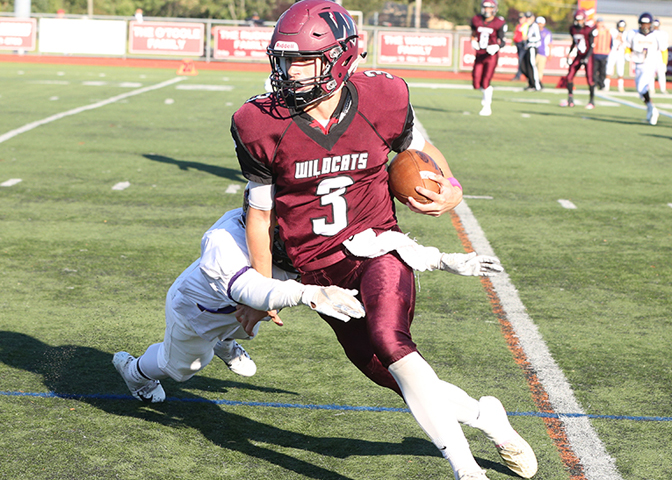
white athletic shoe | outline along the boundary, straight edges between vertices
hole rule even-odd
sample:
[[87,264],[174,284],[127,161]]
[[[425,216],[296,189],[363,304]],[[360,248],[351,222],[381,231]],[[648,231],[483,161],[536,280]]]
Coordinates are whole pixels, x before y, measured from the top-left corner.
[[136,381],[129,372],[130,364],[136,358],[126,352],[120,351],[113,356],[112,363],[125,382],[133,397],[146,403],[159,403],[164,401],[166,397],[165,392],[163,388],[158,380],[151,380],[147,379],[142,381]]
[[655,107],[653,107],[649,121],[650,125],[656,125],[659,117],[659,112],[657,108]]
[[[480,412],[478,419],[479,426],[494,444],[505,465],[511,470],[523,478],[531,478],[537,471],[538,466],[536,457],[531,447],[510,425],[506,411],[500,401],[496,397],[486,396],[479,399]],[[502,437],[507,438],[505,441]]]
[[457,480],[489,480],[486,474],[486,470],[482,470],[474,471],[469,472],[465,470],[458,470],[456,477]]
[[479,113],[480,116],[489,116],[493,113],[492,112],[490,105],[485,105]]
[[256,373],[257,368],[255,363],[250,357],[243,347],[234,340],[218,341],[214,348],[214,352],[227,366],[231,371],[241,376],[250,377]]
[[496,448],[505,465],[511,470],[523,478],[531,478],[536,474],[538,467],[537,459],[531,447],[517,432],[512,439],[501,445],[496,445]]

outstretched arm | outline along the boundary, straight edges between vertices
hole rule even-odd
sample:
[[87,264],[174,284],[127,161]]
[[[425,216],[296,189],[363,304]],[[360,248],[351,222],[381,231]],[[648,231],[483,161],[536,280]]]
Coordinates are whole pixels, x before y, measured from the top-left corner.
[[[355,297],[357,290],[346,290],[336,286],[320,287],[313,285],[304,285],[292,280],[282,281],[265,277],[254,269],[250,268],[235,279],[229,286],[230,296],[233,300],[259,311],[273,311],[283,308],[303,304],[318,312],[346,322],[353,318],[360,318],[364,316],[364,308]],[[266,316],[254,315],[239,309],[236,315],[247,333],[251,334],[255,325]]]

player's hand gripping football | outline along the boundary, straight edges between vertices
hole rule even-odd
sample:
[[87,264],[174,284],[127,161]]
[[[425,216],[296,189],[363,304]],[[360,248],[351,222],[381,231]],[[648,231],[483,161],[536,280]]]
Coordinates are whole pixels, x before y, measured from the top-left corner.
[[344,322],[348,321],[352,318],[362,318],[365,314],[362,304],[355,297],[357,290],[348,290],[335,286],[321,287],[313,285],[308,285],[305,289],[301,301],[312,309],[318,312],[335,318]]
[[451,184],[449,180],[444,177],[435,174],[431,174],[428,178],[432,179],[439,185],[440,189],[439,194],[419,186],[415,188],[417,192],[431,200],[431,203],[423,204],[411,197],[409,197],[407,205],[411,211],[437,217],[455,208],[462,200],[462,189]]
[[502,272],[504,268],[500,265],[500,261],[495,257],[478,255],[475,251],[467,254],[457,253],[449,254],[445,253],[441,256],[440,269],[446,271],[459,275],[468,276],[482,276],[489,277],[494,276]]

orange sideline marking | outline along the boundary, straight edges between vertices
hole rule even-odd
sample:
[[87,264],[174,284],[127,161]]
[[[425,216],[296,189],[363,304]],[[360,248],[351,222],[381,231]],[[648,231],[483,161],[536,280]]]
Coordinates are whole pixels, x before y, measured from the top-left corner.
[[[551,404],[546,391],[536,375],[525,354],[503,309],[499,298],[489,278],[481,276],[481,282],[485,289],[491,304],[493,312],[498,319],[506,341],[515,361],[524,373],[534,401],[539,411],[543,413],[556,414]],[[582,465],[572,450],[562,422],[557,418],[543,418],[549,436],[553,441],[559,452],[562,461],[569,473],[571,480],[586,480]],[[451,220],[461,242],[467,252],[475,251],[466,233],[459,217],[455,212],[451,211]]]

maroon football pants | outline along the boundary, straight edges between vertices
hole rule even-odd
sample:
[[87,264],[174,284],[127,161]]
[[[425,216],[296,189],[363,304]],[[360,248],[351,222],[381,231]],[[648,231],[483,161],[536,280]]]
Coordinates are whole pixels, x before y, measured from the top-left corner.
[[483,54],[476,56],[474,65],[472,71],[472,84],[474,89],[485,89],[489,87],[497,65],[499,55],[497,52],[495,55]]
[[379,385],[389,388],[402,395],[399,387],[387,368],[391,364],[417,350],[410,333],[410,326],[413,318],[415,301],[415,283],[412,269],[405,264],[395,254],[387,254],[380,257],[369,259],[348,256],[336,264],[317,271],[302,273],[302,280],[305,284],[330,285],[337,285],[343,288],[359,290],[359,297],[365,307],[366,315],[363,319],[351,319],[348,323],[326,316],[322,316],[333,330],[351,362],[370,379]]
[[593,72],[594,66],[593,57],[591,54],[589,57],[582,60],[578,58],[574,59],[573,63],[568,68],[567,82],[572,84],[574,78],[581,68],[583,66],[585,70],[586,79],[589,86],[594,85],[593,76]]

